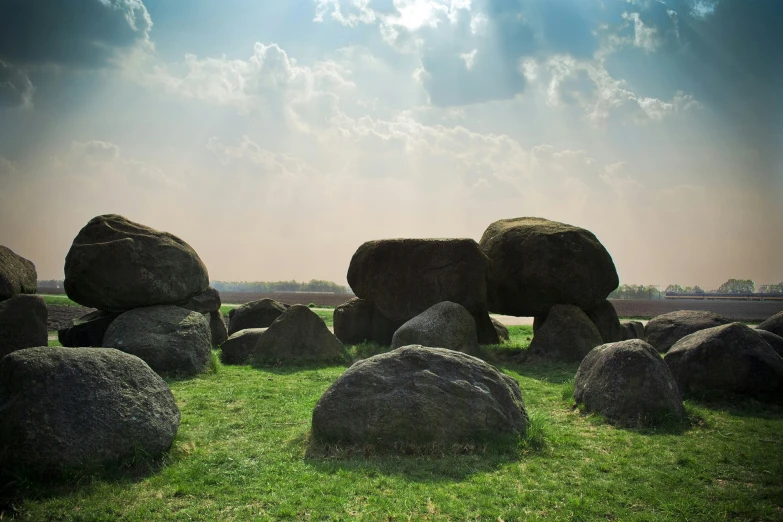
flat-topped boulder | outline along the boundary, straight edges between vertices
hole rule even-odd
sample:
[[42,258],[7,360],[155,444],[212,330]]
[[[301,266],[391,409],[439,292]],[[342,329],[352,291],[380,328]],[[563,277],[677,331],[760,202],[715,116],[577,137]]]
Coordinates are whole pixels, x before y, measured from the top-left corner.
[[593,233],[581,228],[540,218],[522,217],[494,222],[486,229],[480,241],[481,248],[489,259],[490,267],[487,287],[488,307],[491,312],[515,316],[532,317],[544,315],[555,305],[568,304],[588,310],[598,307],[619,284],[618,276],[611,256]]
[[279,363],[334,362],[342,361],[345,355],[345,350],[343,345],[327,327],[323,320],[305,305],[292,305],[269,326],[253,347],[249,359],[250,363],[256,365],[275,364]]
[[345,371],[319,399],[312,416],[312,435],[316,442],[366,446],[402,451],[421,445],[435,445],[442,446],[507,439],[516,440],[525,433],[528,420],[518,382],[478,358],[450,350],[417,346],[407,346],[357,362]]
[[490,321],[486,305],[486,280],[488,260],[474,240],[470,239],[388,239],[371,241],[362,244],[352,257],[347,276],[348,281],[356,296],[371,302],[383,316],[398,324],[411,319],[433,305],[445,301],[457,303],[465,307],[475,319],[480,344],[494,344],[498,342],[497,335]]
[[251,357],[254,353],[255,346],[258,342],[260,338],[269,328],[249,328],[234,333],[225,341],[221,345],[221,360],[224,364],[237,365],[249,364]]
[[157,373],[168,376],[192,376],[206,371],[211,363],[211,336],[207,320],[202,314],[173,306],[162,305],[135,309],[122,314],[111,323],[104,336],[103,346],[117,349],[137,356],[143,360]]
[[685,414],[677,385],[667,365],[653,347],[642,340],[635,339],[601,345],[589,352],[581,362],[574,381],[574,398],[577,403],[584,404],[588,411],[597,412],[611,421],[624,425],[649,425],[672,421],[681,421]]
[[7,247],[0,245],[0,302],[20,294],[35,294],[37,286],[37,274],[35,266],[32,262],[17,254]]
[[136,308],[167,304],[182,304],[208,289],[209,282],[207,270],[196,252],[180,238],[131,221],[121,216],[112,214],[94,217],[78,233],[66,257],[64,286],[69,298],[81,305],[107,311],[124,311]]
[[168,385],[139,358],[113,349],[36,347],[17,351],[0,360],[0,467],[48,476],[68,470],[90,470],[97,466],[110,465],[142,455],[156,457],[170,448],[179,426],[181,415]]
[[449,349],[473,355],[479,354],[479,347],[475,322],[469,312],[461,305],[446,301],[432,306],[412,319],[403,324],[394,334],[391,347],[393,349],[411,345],[419,345]]
[[229,318],[228,335],[230,336],[241,330],[253,328],[267,328],[279,317],[287,310],[286,305],[272,299],[266,298],[244,304],[229,311]]
[[743,395],[783,402],[783,359],[774,350],[756,331],[741,323],[737,322],[698,331],[682,338],[665,354],[664,360],[669,367],[678,385],[681,395],[709,393],[713,392]]
[[645,325],[645,340],[661,353],[665,353],[676,343],[685,336],[698,331],[731,323],[729,319],[709,311],[689,310],[681,310],[656,316]]
[[529,350],[532,355],[549,360],[567,362],[579,362],[595,347],[601,345],[603,341],[596,326],[580,308],[572,305],[556,305],[551,308],[545,319],[541,319],[540,325],[535,331]]
[[757,327],[757,329],[767,331],[775,334],[779,336],[783,337],[783,312],[779,312],[761,323]]
[[22,349],[47,345],[48,341],[47,319],[48,311],[43,298],[33,295],[20,294],[0,302],[0,359],[11,352]]

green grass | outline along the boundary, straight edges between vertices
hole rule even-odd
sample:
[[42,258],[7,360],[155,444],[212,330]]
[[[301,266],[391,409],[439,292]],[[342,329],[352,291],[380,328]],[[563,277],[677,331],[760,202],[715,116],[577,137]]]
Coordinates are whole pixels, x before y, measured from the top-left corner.
[[46,305],[69,306],[82,306],[68,298],[67,296],[63,295],[53,295],[39,294],[44,300]]
[[[218,366],[215,373],[170,383],[183,415],[175,444],[159,470],[145,476],[83,476],[66,483],[44,485],[22,480],[3,516],[16,515],[19,520],[410,520],[724,520],[783,520],[783,444],[779,443],[783,424],[782,408],[753,402],[685,403],[693,422],[686,430],[621,430],[574,408],[566,390],[576,371],[576,365],[507,366],[504,370],[520,382],[532,429],[516,450],[503,452],[491,450],[441,456],[354,456],[339,458],[307,456],[312,408],[322,393],[345,370],[344,366],[256,369],[248,367]],[[348,348],[355,356],[367,355],[382,349],[369,344]]]

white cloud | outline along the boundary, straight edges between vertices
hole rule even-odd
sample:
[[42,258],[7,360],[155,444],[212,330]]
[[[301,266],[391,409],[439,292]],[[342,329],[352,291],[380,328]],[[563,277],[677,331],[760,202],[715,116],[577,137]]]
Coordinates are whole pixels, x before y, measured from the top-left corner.
[[641,48],[648,52],[654,52],[660,45],[660,39],[656,28],[647,26],[642,21],[639,13],[623,13],[622,18],[629,21],[632,21],[634,26],[634,37],[633,44],[637,47]]
[[478,50],[474,48],[471,52],[460,54],[460,57],[464,60],[466,69],[469,71],[472,69],[475,61]]

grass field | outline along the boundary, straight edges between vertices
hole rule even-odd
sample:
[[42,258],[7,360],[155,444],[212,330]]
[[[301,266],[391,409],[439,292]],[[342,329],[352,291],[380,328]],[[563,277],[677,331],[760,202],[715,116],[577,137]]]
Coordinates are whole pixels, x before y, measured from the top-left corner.
[[[783,520],[783,409],[755,402],[686,402],[689,425],[659,430],[618,429],[572,407],[572,381],[577,365],[507,365],[500,368],[519,381],[526,405],[536,429],[533,439],[512,449],[480,448],[468,453],[401,457],[366,454],[326,455],[309,442],[310,417],[315,403],[328,386],[345,370],[345,366],[254,368],[223,366],[215,374],[169,383],[182,412],[182,423],[174,447],[158,468],[141,474],[144,463],[131,470],[106,476],[83,476],[53,485],[20,480],[2,493],[10,502],[0,516],[34,521],[165,520],[580,520]],[[512,344],[487,348],[489,356],[526,348],[533,331],[529,326],[511,327]],[[352,357],[368,356],[384,349],[370,344],[349,347]]]

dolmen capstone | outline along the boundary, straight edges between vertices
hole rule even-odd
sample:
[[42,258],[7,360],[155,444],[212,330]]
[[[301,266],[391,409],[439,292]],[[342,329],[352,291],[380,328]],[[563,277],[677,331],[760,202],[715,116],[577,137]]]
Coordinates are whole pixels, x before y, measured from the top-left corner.
[[751,328],[742,323],[735,322],[729,324],[705,329],[683,337],[664,355],[664,360],[669,367],[682,395],[712,393],[736,394],[763,399],[769,399],[778,403],[783,402],[783,360],[766,341]]
[[[323,320],[308,307],[303,305],[293,305],[288,308],[261,333],[257,330],[249,332],[240,337],[241,341],[223,343],[228,346],[227,351],[222,360],[231,364],[249,364],[260,366],[284,363],[292,364],[307,363],[322,363],[342,361],[345,356],[344,346],[327,327]],[[255,339],[254,345],[250,343]]]
[[113,348],[135,355],[144,361],[158,374],[169,376],[192,376],[203,372],[209,368],[211,363],[211,343],[209,325],[204,315],[178,307],[169,305],[162,305],[135,309],[123,313],[110,324],[103,339],[103,347]]
[[177,432],[180,421],[180,413],[170,389],[162,379],[137,357],[113,349],[36,347],[17,351],[0,360],[0,469],[25,471],[48,476],[66,471],[90,469],[131,459],[140,454],[155,457],[168,450]]
[[731,323],[729,319],[709,311],[687,310],[681,310],[656,316],[645,325],[645,340],[661,353],[667,353],[672,346],[685,336],[698,331]]
[[518,383],[482,360],[456,351],[418,346],[407,346],[357,362],[343,373],[320,398],[313,412],[312,421],[312,438],[319,443],[374,447],[379,449],[402,451],[422,445],[442,446],[518,438],[526,432],[528,420]]
[[411,345],[420,345],[455,350],[475,356],[479,354],[479,346],[475,322],[472,315],[461,305],[447,301],[434,305],[405,323],[396,331],[393,337],[391,347],[393,349]]
[[767,331],[775,334],[779,336],[783,337],[783,312],[779,312],[761,323],[757,327],[757,329]]
[[[369,337],[377,333],[375,311],[394,325],[394,332],[401,325],[437,303],[448,301],[460,304],[467,309],[475,321],[480,344],[498,344],[498,337],[487,312],[486,299],[488,259],[473,239],[389,239],[369,241],[361,245],[352,257],[347,276],[348,282],[356,296],[372,304],[373,310],[370,323],[366,323],[366,311],[360,305],[342,309],[339,315],[354,313],[362,316],[348,321],[357,324],[362,320],[366,326],[361,336],[378,343],[384,340]],[[336,330],[342,334],[342,326]],[[354,327],[353,334],[359,335]]]
[[284,304],[269,298],[265,298],[244,304],[229,311],[229,318],[228,335],[230,336],[241,330],[253,328],[267,328],[279,317],[285,312],[287,308]]
[[0,244],[0,358],[16,350],[46,345],[48,337],[47,323],[48,313],[45,303],[41,297],[33,295],[37,288],[37,273],[33,263]]
[[667,365],[653,347],[642,340],[635,339],[600,345],[589,352],[581,362],[574,381],[574,399],[579,404],[584,404],[587,410],[601,414],[610,421],[622,425],[653,425],[669,421],[676,422],[683,420],[684,412],[678,387]]
[[254,348],[262,335],[266,332],[268,328],[247,328],[239,331],[231,335],[221,346],[221,363],[232,365],[241,365],[248,364],[254,352]]
[[572,305],[554,305],[536,330],[529,348],[531,355],[543,359],[566,362],[579,362],[595,347],[601,345],[603,341],[597,327],[579,307]]

